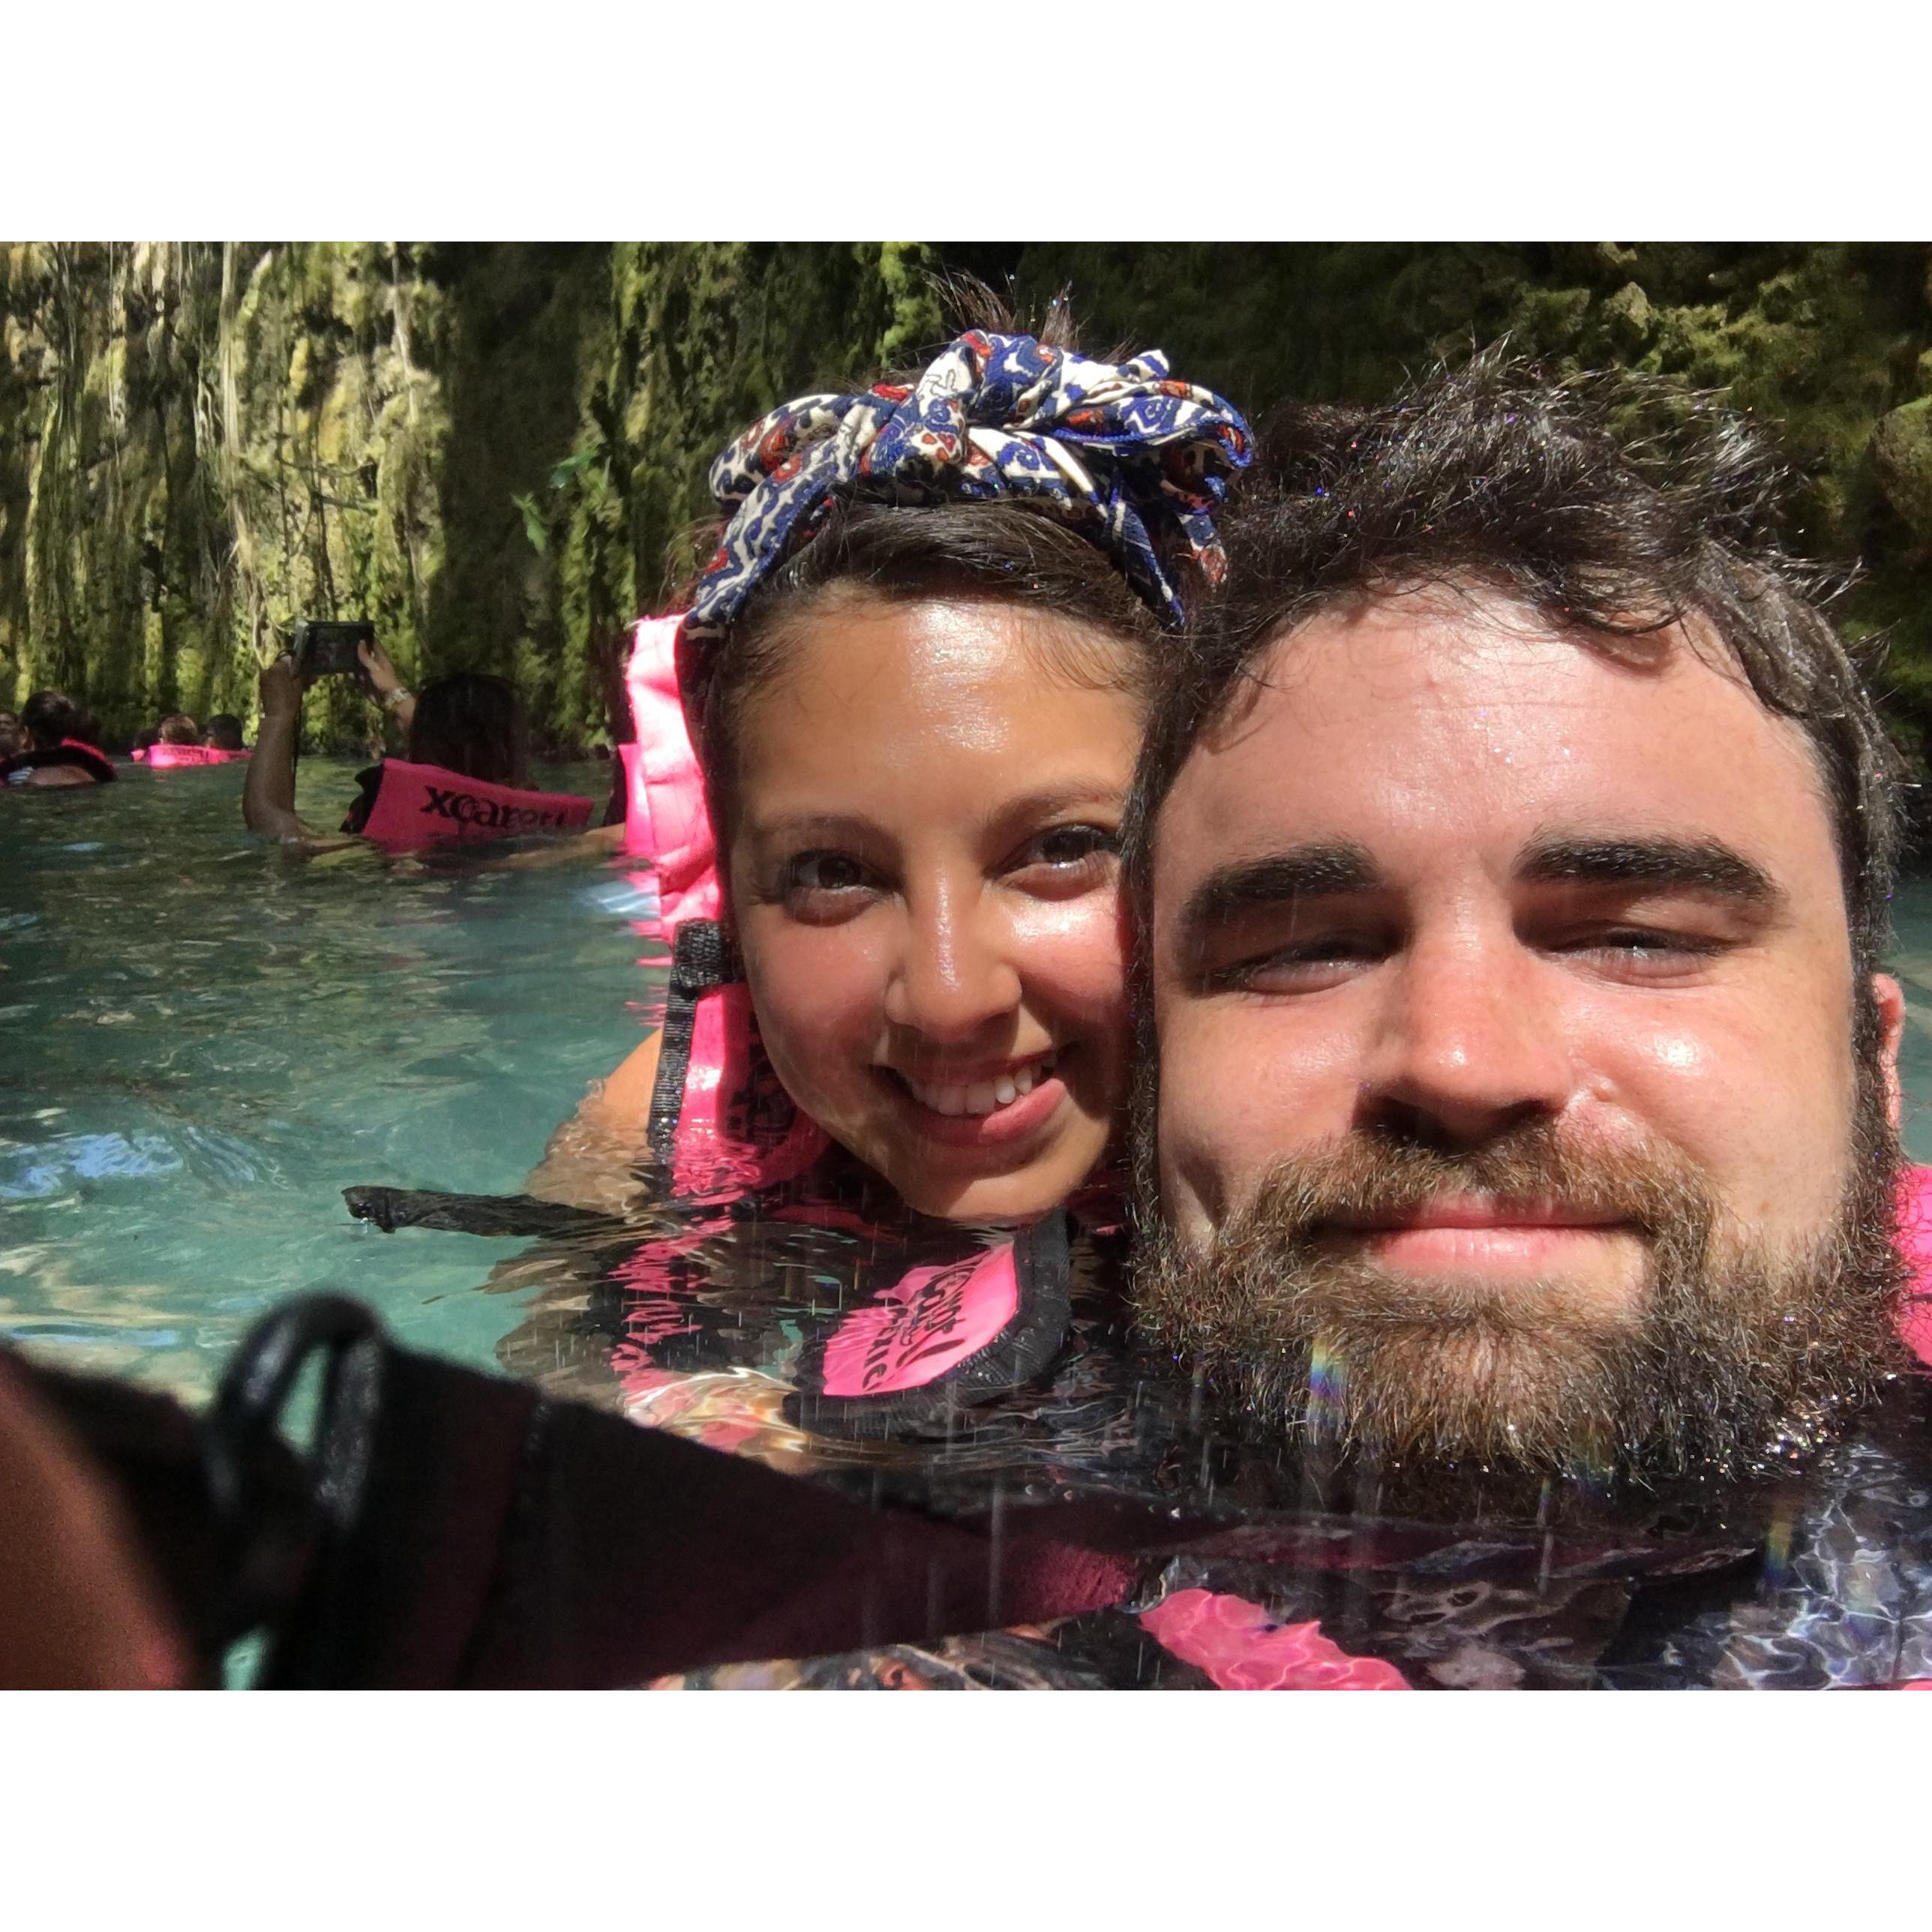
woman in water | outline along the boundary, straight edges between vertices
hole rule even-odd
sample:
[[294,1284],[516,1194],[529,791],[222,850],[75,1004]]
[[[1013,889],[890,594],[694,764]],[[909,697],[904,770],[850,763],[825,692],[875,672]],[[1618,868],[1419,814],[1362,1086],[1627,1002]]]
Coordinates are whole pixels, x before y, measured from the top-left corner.
[[406,733],[407,757],[382,762],[356,775],[359,792],[334,836],[304,823],[295,810],[295,762],[305,682],[292,658],[281,655],[259,673],[261,717],[257,745],[244,790],[243,813],[248,830],[302,854],[317,854],[370,842],[394,849],[530,832],[580,829],[589,820],[589,802],[528,789],[528,732],[520,697],[508,680],[477,673],[454,673],[430,681],[418,698],[410,692],[380,644],[364,640],[356,650],[369,688]]
[[[802,1114],[923,1215],[979,1222],[1026,1220],[1069,1198],[1102,1160],[1126,1093],[1129,1034],[1115,845],[1153,662],[1220,562],[1211,514],[1248,444],[1239,416],[1213,393],[1170,378],[1157,352],[1114,366],[1087,359],[1050,340],[971,331],[920,373],[853,394],[802,398],[757,422],[719,456],[711,482],[729,526],[699,581],[678,643],[678,676],[715,828],[723,916],[770,1066]],[[532,1185],[550,1198],[608,1202],[639,1150],[659,1077],[656,1035],[632,1054],[556,1138]]]

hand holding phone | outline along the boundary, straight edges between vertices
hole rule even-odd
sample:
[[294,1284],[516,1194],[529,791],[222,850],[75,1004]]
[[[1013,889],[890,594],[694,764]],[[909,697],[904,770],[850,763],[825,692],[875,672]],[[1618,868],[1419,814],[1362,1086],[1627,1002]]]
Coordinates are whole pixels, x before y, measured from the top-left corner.
[[371,621],[329,622],[304,620],[296,625],[291,649],[298,676],[304,686],[324,677],[340,675],[353,676],[366,686],[370,682],[358,646],[375,643],[375,627]]

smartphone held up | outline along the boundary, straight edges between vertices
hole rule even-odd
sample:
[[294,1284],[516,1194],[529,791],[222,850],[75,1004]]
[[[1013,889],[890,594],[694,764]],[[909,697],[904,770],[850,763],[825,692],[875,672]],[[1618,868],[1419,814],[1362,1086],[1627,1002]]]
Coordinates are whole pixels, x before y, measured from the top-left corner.
[[305,685],[325,677],[341,675],[353,676],[366,689],[374,689],[358,654],[358,645],[375,644],[376,632],[373,621],[324,621],[304,620],[296,624],[290,648],[298,675]]

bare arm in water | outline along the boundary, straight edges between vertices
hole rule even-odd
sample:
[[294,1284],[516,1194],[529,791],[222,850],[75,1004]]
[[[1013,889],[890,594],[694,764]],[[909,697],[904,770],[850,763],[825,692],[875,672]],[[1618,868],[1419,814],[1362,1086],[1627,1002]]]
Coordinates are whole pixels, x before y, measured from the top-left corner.
[[341,849],[359,842],[353,836],[331,835],[318,831],[300,819],[295,808],[295,755],[304,686],[290,657],[284,654],[261,670],[258,680],[261,713],[254,757],[248,766],[243,796],[243,816],[248,829],[287,848],[309,854]]
[[553,1134],[541,1161],[526,1183],[526,1191],[542,1198],[620,1213],[637,1185],[632,1170],[646,1155],[646,1131],[659,1054],[662,1034],[654,1031],[640,1044],[607,1079],[596,1085],[572,1117]]

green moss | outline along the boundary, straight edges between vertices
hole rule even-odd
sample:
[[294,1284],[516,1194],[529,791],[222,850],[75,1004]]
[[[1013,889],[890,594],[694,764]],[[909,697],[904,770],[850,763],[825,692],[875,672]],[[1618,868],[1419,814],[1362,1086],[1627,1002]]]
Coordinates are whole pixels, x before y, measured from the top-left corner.
[[[0,244],[0,703],[47,682],[67,684],[126,734],[165,708],[250,710],[258,650],[301,614],[370,614],[410,676],[464,665],[515,670],[547,736],[577,741],[603,728],[595,652],[676,580],[717,448],[782,396],[909,360],[943,332],[929,272],[958,265],[1035,303],[1070,283],[1090,344],[1165,346],[1180,370],[1257,409],[1289,392],[1324,399],[1374,398],[1429,359],[1504,335],[1564,368],[1616,362],[1727,393],[1781,437],[1802,487],[1802,542],[1864,572],[1846,609],[1854,631],[1888,636],[1887,700],[1907,742],[1932,742],[1932,258],[1924,248],[1831,244],[628,244],[600,247],[262,244]],[[311,698],[311,732],[347,744],[369,729],[368,710],[338,686]]]

